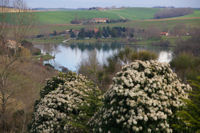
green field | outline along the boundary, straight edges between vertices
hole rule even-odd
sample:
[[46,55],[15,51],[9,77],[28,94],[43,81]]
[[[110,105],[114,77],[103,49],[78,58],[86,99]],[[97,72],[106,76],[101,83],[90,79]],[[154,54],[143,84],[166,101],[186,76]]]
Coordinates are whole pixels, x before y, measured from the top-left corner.
[[98,18],[106,18],[104,17],[111,19],[122,19],[137,20],[148,19],[152,19],[155,13],[161,9],[149,8],[126,8],[124,9],[116,9],[103,11],[89,10],[83,10],[65,11],[57,11],[39,12],[34,12],[34,13],[36,17],[36,21],[40,24],[69,24],[71,20],[76,19],[74,18],[81,19],[89,19],[97,17]]
[[153,18],[155,13],[161,9],[153,8],[125,8],[127,9],[123,9],[109,10],[104,12],[109,13],[115,14],[121,18],[123,19],[126,18],[124,19],[135,20],[151,19]]
[[[187,27],[200,27],[200,10],[195,10],[193,14],[188,15],[180,17],[163,19],[153,19],[155,13],[163,9],[153,8],[124,8],[120,9],[115,9],[102,11],[92,10],[83,10],[61,11],[49,11],[37,12],[33,12],[36,24],[33,28],[31,32],[31,35],[52,33],[53,31],[57,31],[57,32],[71,29],[90,28],[95,28],[107,26],[113,27],[115,26],[139,28],[143,28],[143,29],[151,27],[157,27],[163,30],[167,29],[171,29],[175,26],[180,24],[184,24]],[[76,18],[79,19],[86,19],[97,18],[102,18],[106,17],[110,19],[129,19],[130,21],[123,23],[112,23],[106,24],[108,23],[92,24],[70,24],[70,21]],[[9,19],[10,17],[8,16],[8,20],[6,20],[10,23],[15,23],[13,20]],[[15,15],[10,13],[8,13],[13,16]]]
[[[139,21],[153,19],[155,13],[163,9],[155,8],[123,8],[121,9],[112,9],[103,11],[91,10],[81,10],[61,11],[50,11],[32,12],[32,15],[33,13],[35,19],[34,19],[37,25],[65,25],[70,24],[70,22],[76,18],[77,19],[83,19],[100,18],[119,19],[126,19]],[[180,17],[176,17],[179,18],[199,18],[200,16],[200,10],[194,10],[194,13],[192,14]],[[16,23],[12,21],[12,17],[16,15],[13,13],[8,13],[7,21],[10,23]],[[173,18],[171,19],[175,19],[177,18]]]
[[[115,9],[102,11],[92,10],[82,10],[64,11],[55,11],[37,12],[32,13],[35,14],[37,24],[44,24],[42,25],[49,24],[70,24],[70,21],[74,20],[75,18],[78,19],[83,19],[100,18],[119,19],[139,20],[141,20],[153,19],[155,13],[163,9],[153,8],[124,8],[120,9]],[[180,17],[176,17],[179,18],[183,18],[200,17],[200,10],[194,10],[194,13],[192,14]]]
[[195,10],[193,14],[191,14],[183,16],[181,17],[200,17],[200,10]]
[[111,13],[105,13],[98,11],[90,11],[84,10],[86,11],[82,11],[76,10],[78,11],[56,11],[40,12],[36,12],[34,13],[36,17],[36,21],[40,24],[69,24],[71,20],[76,19],[74,18],[81,19],[85,19],[97,17],[107,17],[111,19],[118,19],[120,18],[116,15]]

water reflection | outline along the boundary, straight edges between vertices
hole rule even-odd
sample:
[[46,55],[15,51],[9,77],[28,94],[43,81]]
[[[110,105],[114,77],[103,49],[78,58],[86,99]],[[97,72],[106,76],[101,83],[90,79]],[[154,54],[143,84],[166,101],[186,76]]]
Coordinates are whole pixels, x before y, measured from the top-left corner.
[[173,52],[172,54],[172,51],[160,51],[158,59],[159,62],[167,62],[167,63],[171,61],[173,57],[172,56]]
[[74,49],[75,48],[79,48],[82,52],[86,50],[91,51],[96,49],[98,51],[102,50],[104,51],[108,51],[113,50],[120,49],[124,46],[122,44],[118,43],[112,43],[108,44],[104,43],[90,44],[91,43],[86,44],[82,43],[77,43],[79,44],[74,44],[70,45],[70,48]]
[[[59,70],[61,66],[67,67],[68,69],[73,71],[77,71],[80,63],[82,63],[80,62],[89,58],[90,52],[92,52],[96,51],[97,59],[98,60],[100,64],[102,64],[106,63],[107,58],[113,55],[126,46],[122,44],[110,43],[112,44],[101,44],[97,43],[99,44],[75,44],[70,46],[62,45],[63,44],[55,45],[46,45],[48,44],[42,45],[36,45],[36,47],[41,49],[42,51],[42,53],[48,53],[56,57],[54,59],[44,63],[49,63]],[[165,47],[151,46],[137,46],[135,45],[130,47],[137,51],[143,50],[147,50],[152,51],[158,53],[159,56],[158,61],[163,62],[170,62],[172,58],[172,52],[169,48]]]

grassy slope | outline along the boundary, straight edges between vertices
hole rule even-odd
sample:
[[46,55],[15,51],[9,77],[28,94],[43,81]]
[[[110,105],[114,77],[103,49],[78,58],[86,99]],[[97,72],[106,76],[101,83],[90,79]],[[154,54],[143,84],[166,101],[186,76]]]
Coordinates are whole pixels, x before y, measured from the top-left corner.
[[40,34],[51,33],[55,30],[59,32],[64,30],[73,29],[79,29],[85,27],[83,28],[99,27],[110,26],[108,27],[122,26],[126,27],[141,28],[148,28],[152,26],[160,28],[163,30],[166,28],[171,29],[175,26],[179,24],[183,24],[187,26],[188,27],[195,27],[200,28],[200,19],[191,19],[187,20],[176,20],[158,21],[146,21],[134,20],[129,22],[123,23],[104,24],[86,25],[56,25],[39,25],[34,27],[31,33],[34,35],[36,34]]
[[100,18],[107,17],[111,19],[119,19],[119,16],[116,15],[111,13],[105,13],[98,11],[88,11],[84,10],[86,11],[57,11],[41,12],[36,12],[35,14],[39,22],[39,23],[44,24],[67,24],[67,23],[69,24],[71,20],[76,19],[74,18],[81,19],[88,19],[96,17],[102,17]]
[[188,17],[200,17],[200,10],[195,10],[193,14],[189,14],[189,15],[182,16],[183,18]]
[[[89,19],[97,17],[99,18],[103,18],[105,17],[111,19],[122,19],[137,20],[141,20],[152,19],[155,13],[162,9],[154,8],[126,8],[124,9],[116,9],[103,11],[89,10],[84,10],[66,11],[57,11],[39,12],[34,12],[38,24],[44,24],[42,25],[49,24],[69,24],[71,20],[76,19],[74,18],[81,19]],[[193,14],[188,15],[180,17],[176,17],[179,18],[183,18],[200,17],[200,10],[195,10]]]
[[119,18],[134,20],[149,19],[153,18],[153,15],[160,9],[148,8],[126,8],[124,9],[119,9],[102,11],[90,10],[85,10],[67,11],[58,11],[40,12],[35,12],[36,17],[39,23],[44,24],[69,24],[71,20],[76,19],[74,18],[81,19],[89,19],[97,17],[99,18],[103,18],[105,17],[111,19],[121,19]]
[[[34,19],[36,20],[38,25],[36,25],[31,33],[34,35],[37,34],[49,33],[54,31],[54,30],[58,31],[62,31],[66,29],[79,29],[83,27],[94,27],[111,26],[109,27],[118,26],[132,27],[141,28],[147,28],[151,26],[156,26],[162,29],[167,28],[172,29],[175,25],[180,24],[184,24],[189,27],[200,27],[200,19],[186,19],[189,18],[196,17],[200,17],[200,10],[195,10],[194,14],[191,14],[186,16],[174,18],[166,19],[153,20],[154,13],[161,9],[149,8],[126,8],[124,9],[120,9],[101,11],[96,11],[94,10],[90,11],[86,10],[82,11],[78,10],[72,11],[58,11],[38,12],[34,12],[36,18]],[[74,25],[68,23],[75,18],[91,18],[95,17],[107,17],[111,19],[127,18],[133,21],[131,21],[124,23],[101,24],[78,25],[74,24]]]
[[119,10],[120,9],[114,10],[109,10],[104,12],[106,12],[115,14],[122,18],[124,18],[132,20],[139,20],[148,19],[152,19],[155,13],[161,9],[153,8],[125,8],[127,9],[123,9]]

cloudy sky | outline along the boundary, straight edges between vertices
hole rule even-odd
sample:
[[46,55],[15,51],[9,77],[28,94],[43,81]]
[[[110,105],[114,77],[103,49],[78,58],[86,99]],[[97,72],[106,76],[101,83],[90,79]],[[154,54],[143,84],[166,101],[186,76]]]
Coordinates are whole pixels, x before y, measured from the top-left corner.
[[51,8],[84,8],[96,6],[106,7],[115,6],[120,7],[120,6],[139,7],[145,7],[162,6],[166,6],[185,7],[192,7],[199,8],[200,6],[200,0],[25,0],[29,7],[32,8],[40,7]]

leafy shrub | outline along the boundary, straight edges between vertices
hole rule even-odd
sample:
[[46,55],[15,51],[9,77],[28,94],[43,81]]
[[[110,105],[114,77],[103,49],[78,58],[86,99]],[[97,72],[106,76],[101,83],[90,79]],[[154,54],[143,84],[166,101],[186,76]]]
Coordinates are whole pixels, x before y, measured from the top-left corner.
[[178,42],[177,46],[176,46],[174,51],[175,55],[178,55],[182,53],[186,53],[191,54],[195,56],[200,56],[200,44],[199,46],[200,42],[200,29],[193,29],[193,32],[189,34],[191,34],[191,38],[187,40],[183,40],[179,42]]
[[192,80],[196,79],[196,78],[200,73],[199,66],[200,68],[200,57],[194,56],[189,53],[180,53],[180,54],[173,58],[173,59],[170,64],[171,64],[172,68],[174,68],[176,72],[179,76],[180,77],[185,81],[187,80],[191,80],[192,78]]
[[190,33],[192,37],[189,39],[188,40],[179,42],[177,46],[175,48],[174,53],[174,57],[171,63],[171,65],[175,70],[176,72],[182,79],[186,81],[189,80],[196,80],[196,78],[199,74],[200,76],[200,44],[200,30],[195,28],[194,30],[193,28],[191,33]]
[[179,129],[184,130],[188,132],[195,132],[199,133],[200,131],[200,77],[198,77],[197,80],[191,82],[192,86],[193,86],[193,90],[189,93],[190,99],[185,99],[182,101],[184,101],[186,105],[179,113],[178,111],[178,115],[180,118],[184,123],[184,125],[177,125]]
[[76,133],[89,131],[86,125],[88,121],[94,114],[98,109],[101,104],[101,93],[99,89],[95,85],[95,84],[88,80],[84,76],[74,73],[70,72],[67,74],[61,74],[57,77],[55,77],[51,80],[48,80],[45,88],[41,92],[41,99],[36,103],[32,121],[31,126],[30,132],[34,133],[53,132],[78,132]]
[[118,72],[113,79],[113,83],[110,89],[105,93],[103,102],[104,104],[102,108],[95,115],[90,121],[89,124],[93,129],[93,131],[97,133],[99,132],[108,133],[106,132],[114,133],[149,132],[173,132],[172,124],[177,121],[175,114],[178,109],[183,106],[182,97],[187,99],[188,95],[184,92],[192,88],[188,85],[182,84],[177,77],[177,76],[170,68],[168,64],[160,63],[156,61],[150,60],[152,61],[136,61],[130,64],[123,67],[121,72]]
[[158,58],[158,55],[156,53],[144,50],[140,51],[136,51],[128,47],[127,47],[123,50],[122,50],[114,56],[111,58],[117,62],[122,62],[123,64],[127,64],[136,60],[140,60],[144,61],[149,60],[154,60]]

